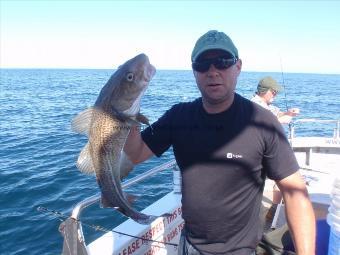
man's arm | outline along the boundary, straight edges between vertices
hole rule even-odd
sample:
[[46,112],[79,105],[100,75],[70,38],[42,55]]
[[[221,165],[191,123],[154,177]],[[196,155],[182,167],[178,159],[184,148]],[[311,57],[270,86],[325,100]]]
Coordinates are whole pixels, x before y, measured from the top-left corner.
[[124,151],[128,156],[131,161],[135,164],[141,163],[149,158],[154,155],[152,151],[150,149],[144,142],[141,136],[140,131],[140,127],[138,126],[132,126],[124,147]]
[[281,124],[288,124],[292,121],[292,117],[288,115],[284,115],[284,114],[280,116],[279,115],[277,116],[278,120]]
[[285,124],[289,124],[292,120],[292,118],[298,115],[300,111],[299,108],[292,108],[285,112],[279,111],[277,115],[277,117],[280,123]]
[[297,255],[315,255],[315,218],[313,208],[311,203],[309,199],[308,193],[303,179],[299,172],[297,172],[277,182],[277,184],[280,189],[282,193],[285,204],[286,216],[288,224],[294,242]]

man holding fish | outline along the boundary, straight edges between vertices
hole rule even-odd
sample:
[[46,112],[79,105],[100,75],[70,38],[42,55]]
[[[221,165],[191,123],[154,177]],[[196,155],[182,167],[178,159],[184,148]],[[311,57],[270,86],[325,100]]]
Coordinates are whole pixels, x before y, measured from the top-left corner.
[[235,89],[242,65],[237,49],[229,37],[222,32],[212,30],[200,37],[195,45],[191,56],[193,72],[201,97],[191,102],[176,104],[150,127],[140,132],[138,125],[131,129],[123,149],[134,164],[142,162],[154,155],[161,156],[171,145],[182,174],[182,208],[185,227],[180,241],[179,254],[225,254],[246,255],[255,254],[255,249],[261,238],[262,232],[259,216],[265,178],[273,179],[280,189],[284,199],[287,219],[297,254],[315,254],[315,220],[313,211],[303,179],[298,171],[299,167],[281,125],[271,112],[235,93]]

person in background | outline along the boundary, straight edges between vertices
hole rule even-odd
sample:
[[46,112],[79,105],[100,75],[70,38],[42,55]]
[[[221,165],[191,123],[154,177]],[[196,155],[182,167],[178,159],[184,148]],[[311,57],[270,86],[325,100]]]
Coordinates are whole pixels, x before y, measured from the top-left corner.
[[299,109],[297,108],[292,108],[285,112],[280,111],[280,109],[272,104],[276,96],[282,89],[282,88],[272,77],[268,76],[263,78],[259,81],[257,88],[257,90],[251,100],[252,101],[271,111],[278,118],[279,122],[283,124],[287,124],[291,122],[292,118],[293,117],[299,114]]
[[[277,107],[272,104],[277,94],[282,91],[282,87],[278,84],[276,80],[269,76],[267,76],[262,78],[259,82],[257,86],[257,90],[251,100],[252,101],[260,105],[264,108],[272,112],[278,119],[281,124],[289,124],[294,116],[299,114],[299,108],[290,108],[287,112],[283,112]],[[281,202],[282,198],[279,192],[277,185],[273,182],[273,205],[271,206],[267,215],[267,219],[272,219],[275,213],[277,206]]]
[[295,246],[298,255],[313,255],[315,248],[315,217],[304,181],[298,170],[298,164],[281,125],[273,114],[235,92],[238,77],[241,71],[242,63],[237,49],[231,39],[223,32],[211,30],[200,37],[194,46],[191,57],[193,73],[201,96],[192,102],[179,103],[173,106],[151,126],[140,132],[140,126],[131,128],[124,150],[134,164],[140,163],[155,155],[159,157],[172,146],[177,164],[180,168],[182,180],[182,215],[185,224],[179,243],[178,254],[195,255],[229,254],[240,255],[253,255],[263,233],[260,217],[260,210],[266,176],[275,181],[279,187],[285,203],[286,216]]

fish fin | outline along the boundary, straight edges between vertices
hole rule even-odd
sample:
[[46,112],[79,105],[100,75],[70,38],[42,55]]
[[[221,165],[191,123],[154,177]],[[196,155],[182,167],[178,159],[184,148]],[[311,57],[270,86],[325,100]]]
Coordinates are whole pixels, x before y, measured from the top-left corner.
[[162,217],[163,216],[148,215],[141,213],[137,213],[139,214],[135,215],[132,217],[130,218],[140,224],[145,225],[149,225],[153,222],[160,217]]
[[127,201],[132,205],[138,198],[138,196],[128,193],[124,193],[124,195]]
[[147,125],[150,126],[150,124],[148,118],[141,113],[138,113],[136,117],[136,120],[139,122]]
[[128,215],[125,210],[119,207],[112,207],[112,205],[107,201],[103,195],[101,197],[100,207],[103,208],[113,208],[121,213],[127,217],[131,219],[140,224],[144,225],[148,225],[150,224],[158,218],[161,217],[169,217],[173,214],[167,213],[160,216],[148,215],[147,215],[143,213],[135,211],[131,213],[131,211]]
[[120,163],[120,176],[121,180],[127,176],[133,170],[134,166],[134,165],[124,151],[121,152]]
[[170,213],[165,213],[160,216],[161,217],[171,217],[173,215]]
[[81,112],[72,120],[71,125],[72,130],[78,133],[87,135],[90,127],[91,120],[93,113],[94,109],[92,107]]
[[[119,211],[125,215],[123,210],[118,206],[112,206],[105,197],[106,196],[101,195],[101,199],[100,204],[101,208],[114,208],[114,209]],[[124,193],[124,195],[126,199],[130,205],[132,204],[136,201],[138,197],[130,194]]]
[[78,157],[77,164],[76,164],[78,169],[82,172],[86,174],[91,174],[95,172],[95,170],[90,153],[89,148],[89,143],[87,143],[84,147],[80,153]]
[[[102,208],[107,208],[112,207],[108,200],[105,198],[105,195],[104,197],[102,193],[101,197],[100,206]],[[115,208],[118,210],[119,210],[119,208]]]
[[[157,218],[162,217],[169,217],[173,214],[169,213],[166,213],[160,216],[150,215],[149,215],[142,213],[138,212],[135,214],[130,216],[130,218],[140,224],[147,225],[148,225],[155,221]],[[118,211],[120,211],[119,209]]]
[[136,115],[136,120],[141,123],[145,124],[149,126],[151,130],[152,135],[153,134],[153,130],[152,126],[149,122],[148,118],[142,114],[140,113],[138,113],[137,117]]

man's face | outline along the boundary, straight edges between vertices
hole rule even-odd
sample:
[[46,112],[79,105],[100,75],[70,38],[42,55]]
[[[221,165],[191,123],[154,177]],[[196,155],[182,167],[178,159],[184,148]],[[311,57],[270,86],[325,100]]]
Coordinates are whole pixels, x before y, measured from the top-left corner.
[[269,89],[264,95],[263,97],[265,101],[268,105],[272,104],[274,100],[276,95],[277,95],[277,92],[273,90]]
[[[242,64],[241,60],[235,60],[236,63],[225,69],[221,69],[217,63],[217,68],[214,64],[210,64],[209,69],[205,71],[194,71],[194,75],[196,80],[197,85],[202,95],[203,100],[207,102],[212,105],[219,104],[229,100],[233,101],[234,92],[237,82],[237,78],[240,73]],[[202,62],[217,59],[222,57],[231,58],[226,56],[226,52],[219,50],[211,50],[203,53],[199,58],[198,62]]]

